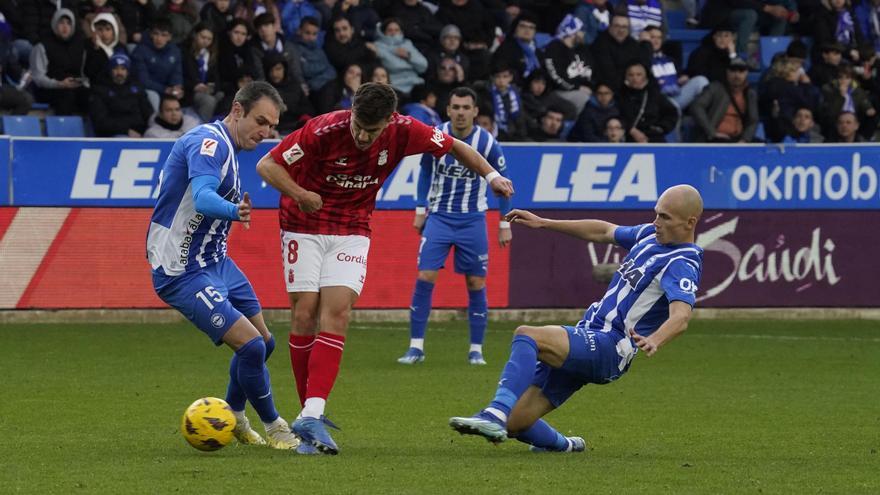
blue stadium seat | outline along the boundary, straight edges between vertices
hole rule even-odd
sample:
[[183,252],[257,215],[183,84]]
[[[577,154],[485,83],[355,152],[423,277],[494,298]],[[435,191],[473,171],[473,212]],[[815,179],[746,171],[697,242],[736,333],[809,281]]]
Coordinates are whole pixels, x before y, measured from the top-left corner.
[[710,33],[710,30],[702,29],[670,29],[668,32],[668,39],[683,42],[701,42],[704,37]]
[[574,126],[575,121],[571,120],[564,120],[562,128],[560,132],[560,138],[563,140],[567,140],[569,134]]
[[48,137],[85,137],[83,119],[78,116],[46,116],[46,128]]
[[553,40],[553,36],[551,34],[542,32],[536,32],[535,37],[535,42],[538,49],[542,49],[547,45]]
[[671,29],[682,30],[687,28],[686,22],[687,14],[682,10],[670,10],[666,12],[667,30],[673,30]]
[[761,36],[759,45],[761,60],[761,66],[764,70],[769,68],[772,63],[773,57],[777,53],[785,51],[791,41],[792,38],[788,36]]
[[34,116],[19,116],[7,115],[2,117],[4,134],[13,136],[36,137],[42,136],[42,133],[39,118]]

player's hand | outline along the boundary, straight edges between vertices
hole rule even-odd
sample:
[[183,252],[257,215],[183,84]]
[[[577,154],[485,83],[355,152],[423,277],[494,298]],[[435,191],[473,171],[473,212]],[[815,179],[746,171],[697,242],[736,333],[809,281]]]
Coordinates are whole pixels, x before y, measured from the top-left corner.
[[634,329],[629,329],[628,331],[630,336],[640,350],[646,353],[646,355],[650,357],[656,353],[659,347],[659,346],[652,341],[649,337],[644,337],[634,331]]
[[507,247],[511,243],[512,237],[512,228],[499,228],[499,232],[498,237],[499,243],[501,248]]
[[424,213],[416,213],[414,219],[413,226],[418,233],[421,234],[424,228],[425,223],[427,215]]
[[312,191],[306,191],[297,201],[299,208],[305,213],[312,213],[321,209],[323,205],[323,201],[320,195]]
[[543,226],[544,219],[526,210],[513,209],[505,217],[505,221],[520,224],[532,228],[539,228]]
[[499,176],[494,178],[490,184],[490,186],[495,194],[503,196],[509,198],[514,194],[514,190],[512,182],[507,177]]
[[238,205],[238,209],[239,219],[245,229],[249,229],[250,223],[250,217],[251,213],[252,205],[248,192],[244,192],[242,199]]

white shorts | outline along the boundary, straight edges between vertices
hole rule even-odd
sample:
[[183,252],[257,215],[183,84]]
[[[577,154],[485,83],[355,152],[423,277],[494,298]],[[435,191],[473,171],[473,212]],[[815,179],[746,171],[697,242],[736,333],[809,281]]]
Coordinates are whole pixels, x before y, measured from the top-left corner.
[[281,234],[285,284],[288,293],[299,292],[319,292],[321,287],[342,286],[350,288],[360,296],[367,272],[367,259],[370,243],[369,237],[357,235],[332,235],[295,233],[282,230]]

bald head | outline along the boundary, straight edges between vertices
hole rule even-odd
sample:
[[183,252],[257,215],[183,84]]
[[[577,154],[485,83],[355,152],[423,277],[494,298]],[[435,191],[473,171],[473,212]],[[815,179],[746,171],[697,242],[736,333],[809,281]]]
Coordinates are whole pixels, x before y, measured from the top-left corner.
[[654,223],[658,240],[661,244],[694,243],[695,228],[703,210],[703,203],[700,193],[692,186],[685,184],[680,184],[669,188],[663,192],[657,202],[655,209],[657,216]]

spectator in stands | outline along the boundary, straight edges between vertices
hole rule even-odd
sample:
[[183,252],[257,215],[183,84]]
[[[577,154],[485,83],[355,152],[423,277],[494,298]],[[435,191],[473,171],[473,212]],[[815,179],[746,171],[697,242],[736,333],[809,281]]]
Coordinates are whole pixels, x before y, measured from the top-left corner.
[[822,0],[822,7],[816,14],[813,31],[815,46],[820,47],[828,43],[839,42],[844,48],[844,56],[855,63],[859,61],[858,47],[865,40],[857,21],[849,0]]
[[859,133],[860,123],[858,118],[855,113],[847,111],[842,111],[838,116],[836,120],[836,133],[827,142],[852,144],[853,143],[865,142],[865,138]]
[[116,0],[114,4],[118,15],[122,22],[122,28],[124,28],[127,34],[127,43],[133,44],[137,44],[141,42],[143,38],[143,33],[147,31],[153,20],[157,15],[157,10],[155,4],[150,0]]
[[861,88],[856,86],[854,82],[854,72],[851,65],[841,65],[838,69],[837,78],[822,88],[823,101],[819,111],[822,127],[826,132],[826,138],[832,137],[829,131],[835,127],[836,122],[839,126],[838,117],[841,113],[846,112],[855,114],[860,124],[860,131],[863,137],[870,137],[876,127],[876,121],[877,113],[871,102],[867,93]]
[[780,142],[788,131],[796,112],[800,108],[818,109],[821,97],[819,90],[811,84],[801,82],[802,70],[800,61],[783,56],[776,59],[770,71],[772,74],[760,88],[759,101],[759,109],[769,109],[769,114],[765,119],[765,132],[769,141]]
[[429,70],[432,70],[434,76],[429,78],[435,80],[441,63],[443,59],[450,59],[455,66],[454,71],[455,79],[460,85],[466,81],[472,80],[469,77],[470,60],[461,49],[462,36],[459,28],[452,23],[443,27],[440,36],[440,46],[439,51],[433,54],[434,59],[429,59]]
[[381,32],[377,36],[376,41],[377,55],[380,62],[388,71],[392,86],[401,93],[408,95],[413,86],[425,83],[420,75],[426,72],[428,66],[427,59],[420,53],[409,39],[404,38],[400,23],[396,18],[388,18],[381,22]]
[[411,102],[402,106],[402,114],[410,116],[427,125],[435,127],[439,127],[442,123],[440,116],[435,109],[437,100],[437,96],[432,89],[425,85],[421,84],[413,87],[410,94]]
[[650,43],[653,51],[651,61],[651,73],[659,85],[661,93],[668,97],[679,110],[679,114],[683,115],[690,104],[710,82],[705,76],[696,76],[692,79],[686,74],[680,72],[674,60],[663,52],[662,48],[664,39],[662,31],[659,27],[649,26],[642,32],[642,37]]
[[218,92],[220,82],[218,65],[218,51],[214,42],[214,34],[209,24],[200,21],[193,29],[190,37],[182,48],[183,58],[184,97],[182,103],[188,106],[192,106],[203,122],[210,122],[216,114],[215,110],[219,101],[223,96],[222,92]]
[[[236,73],[233,77],[233,85],[229,91],[224,91],[224,96],[218,105],[215,111],[218,115],[227,115],[231,109],[234,97],[238,90],[246,86],[254,80],[253,72],[246,66],[243,67],[236,69]],[[237,19],[239,21],[246,22],[240,19]]]
[[725,81],[713,81],[697,98],[689,107],[695,123],[693,142],[705,142],[742,143],[751,142],[757,129],[758,119],[757,96],[754,90],[749,87],[747,78],[748,66],[742,59],[737,58],[731,61],[726,71],[727,77]]
[[[125,45],[127,42],[127,33],[116,11],[115,7],[106,0],[87,0],[82,2],[76,14],[80,21],[80,25],[83,36],[86,40],[94,40],[93,22],[97,15],[101,14],[105,14],[105,18],[109,16],[114,18],[116,41]],[[106,68],[106,59],[104,64],[101,69]]]
[[692,78],[699,76],[705,76],[710,82],[719,81],[726,81],[726,70],[731,60],[736,57],[735,38],[732,29],[726,25],[722,24],[717,26],[702,40],[701,44],[690,56],[687,66],[687,74]]
[[816,87],[821,88],[836,78],[837,71],[842,61],[843,46],[840,43],[836,42],[827,43],[821,47],[821,60],[813,63],[809,72],[809,76],[812,82]]
[[824,138],[818,130],[814,120],[812,110],[808,108],[799,108],[795,113],[788,130],[782,140],[783,143],[794,144],[820,143],[824,142]]
[[707,0],[704,5],[700,16],[703,27],[714,29],[721,25],[730,25],[736,34],[735,48],[736,54],[748,61],[748,45],[751,34],[759,31],[763,34],[773,36],[780,36],[784,34],[788,23],[795,23],[799,21],[795,0]]
[[140,78],[140,82],[146,90],[151,103],[158,112],[160,96],[166,94],[179,99],[184,96],[183,85],[182,58],[180,48],[171,42],[171,24],[166,18],[156,18],[151,27],[149,36],[142,41],[131,55],[135,74]]
[[374,42],[365,42],[354,30],[349,20],[342,15],[333,19],[332,28],[333,36],[329,36],[325,39],[324,50],[329,60],[336,70],[341,73],[353,64],[358,64],[364,67],[371,67],[376,64],[376,48]]
[[330,63],[327,56],[318,44],[318,36],[320,25],[317,19],[310,17],[302,19],[295,44],[300,54],[303,76],[308,88],[308,94],[317,114],[327,113],[335,106],[337,90],[337,72]]
[[90,85],[106,83],[110,80],[110,74],[107,68],[110,57],[117,52],[127,54],[124,43],[120,42],[117,31],[119,27],[117,17],[110,13],[105,12],[93,16],[90,27],[91,37],[86,44],[83,73]]
[[275,20],[270,13],[265,12],[255,17],[253,25],[256,35],[251,42],[252,46],[253,58],[257,67],[256,79],[268,79],[268,74],[263,74],[264,59],[267,55],[275,53],[280,54],[286,59],[287,76],[293,82],[301,86],[303,92],[308,93],[301,63],[301,56],[295,44],[285,40],[280,32],[275,31]]
[[322,27],[328,19],[322,17],[321,13],[311,2],[304,0],[283,0],[279,3],[282,31],[277,32],[282,32],[287,34],[288,38],[292,38],[295,33],[297,33],[303,18],[310,17],[317,19]]
[[593,71],[593,59],[587,47],[583,42],[583,35],[581,31],[582,24],[579,19],[571,15],[567,15],[557,28],[555,39],[546,46],[541,59],[542,66],[546,72],[549,86],[554,93],[570,103],[575,108],[575,115],[581,111],[592,94],[591,84]]
[[225,36],[229,26],[235,17],[232,7],[232,0],[208,0],[203,6],[200,12],[200,19],[210,25],[217,41]]
[[647,65],[639,61],[634,61],[629,64],[626,70],[625,80],[618,98],[618,102],[621,117],[627,130],[628,139],[634,142],[643,143],[651,142],[656,143],[666,142],[666,134],[670,133],[676,126],[678,122],[678,113],[675,106],[669,101],[649,79]]
[[344,16],[349,19],[356,33],[363,39],[369,41],[375,41],[377,33],[376,26],[380,23],[381,19],[373,8],[368,4],[359,0],[338,0],[333,8],[333,17]]
[[640,40],[641,33],[648,27],[652,27],[661,28],[664,14],[661,2],[658,0],[626,0],[626,8],[628,16],[630,20],[630,36],[636,40]]
[[585,38],[585,43],[589,46],[593,44],[600,32],[606,31],[610,25],[611,17],[611,11],[608,0],[579,0],[573,12],[574,15],[584,23],[583,30]]
[[[280,12],[274,0],[239,0],[235,12],[235,17],[246,21],[251,25],[257,16],[263,13],[270,13],[275,21],[275,32],[283,32],[283,27],[281,23],[281,17]],[[292,33],[287,33],[288,36]]]
[[437,15],[439,20],[444,24],[453,24],[459,27],[463,40],[463,50],[469,56],[471,72],[469,76],[470,80],[482,80],[488,76],[491,63],[489,50],[493,43],[496,23],[492,13],[478,0],[442,0]]
[[31,107],[33,100],[31,94],[12,85],[7,82],[9,80],[16,81],[22,77],[22,73],[18,58],[14,52],[12,42],[11,31],[0,33],[0,110],[9,113],[17,115],[23,115],[27,114]]
[[126,54],[118,53],[112,56],[108,64],[108,70],[111,75],[106,84],[97,84],[92,87],[89,103],[89,114],[96,136],[103,137],[124,136],[137,138],[141,137],[147,127],[148,120],[153,111],[152,107],[147,98],[144,89],[130,76],[131,60]]
[[563,114],[560,110],[553,108],[548,108],[540,119],[540,127],[529,133],[529,137],[532,141],[539,142],[564,142],[562,134],[563,124]]
[[529,131],[540,128],[539,118],[551,107],[555,108],[563,112],[565,121],[574,121],[578,115],[573,104],[562,98],[555,92],[549,90],[546,74],[541,68],[532,72],[526,80],[521,97],[527,121],[527,127]]
[[273,52],[267,54],[263,60],[265,74],[268,82],[277,89],[283,100],[286,108],[281,113],[277,130],[282,135],[287,134],[300,127],[309,116],[315,113],[299,82],[291,78],[288,72],[288,59],[280,53]]
[[863,43],[859,48],[859,63],[853,65],[853,71],[856,84],[862,88],[872,96],[875,101],[880,97],[880,78],[878,78],[877,60],[878,60],[877,54],[873,46],[867,43]]
[[[32,46],[28,40],[24,38],[22,18],[21,13],[17,5],[17,0],[0,0],[0,35],[0,57],[4,57],[6,53],[11,53],[15,58],[15,60],[3,58],[2,63],[9,68],[9,63],[13,62],[16,68],[20,68],[23,65],[27,65]],[[20,76],[17,73],[13,80],[18,80]]]
[[251,37],[251,31],[248,22],[242,19],[234,19],[228,26],[227,32],[220,38],[218,58],[219,72],[223,92],[225,96],[233,95],[240,88],[239,80],[243,74],[250,74],[252,77],[258,73],[262,73],[262,69],[256,69],[256,62],[251,46],[248,42]]
[[376,65],[370,73],[370,82],[375,82],[385,84],[391,84],[389,74],[387,70],[381,65]]
[[494,109],[494,121],[498,128],[498,140],[503,141],[524,141],[527,137],[527,121],[525,112],[523,108],[519,89],[513,85],[513,72],[508,66],[498,65],[492,71],[492,78],[489,87],[489,99]]
[[492,56],[492,63],[505,65],[512,68],[514,75],[514,82],[522,87],[531,73],[541,68],[541,62],[538,52],[538,48],[535,42],[535,35],[538,22],[536,16],[528,12],[523,12],[513,21],[512,26],[504,40]]
[[629,37],[629,20],[625,15],[614,14],[608,30],[600,33],[592,47],[592,53],[594,61],[594,72],[597,78],[608,84],[616,91],[621,87],[629,62],[636,60],[643,62],[645,66],[650,66],[650,48],[647,43],[641,43]]
[[30,65],[34,82],[36,86],[35,93],[37,101],[50,104],[57,113],[63,115],[85,112],[89,92],[85,90],[82,71],[85,55],[85,41],[76,30],[75,16],[70,9],[63,8],[58,10],[52,18],[51,23],[53,34],[36,45],[31,52]]
[[876,51],[880,50],[880,0],[857,0],[853,9],[856,21],[863,36],[864,42],[870,44]]
[[55,24],[53,21],[59,8],[65,8],[69,10],[72,16],[76,8],[77,1],[73,0],[19,0],[18,4],[21,14],[22,28],[24,37],[31,45],[35,46],[39,43],[50,39],[55,36]]
[[433,12],[420,0],[395,0],[390,10],[390,16],[400,21],[404,37],[412,42],[416,49],[427,57],[428,54],[436,50],[440,33],[444,25],[435,17]]
[[[449,96],[452,90],[462,84],[458,77],[460,67],[453,58],[445,57],[440,59],[436,67],[436,74],[431,85],[432,89],[437,97],[437,102],[435,108],[440,115],[443,121],[447,120],[446,108],[449,100]],[[484,105],[480,104],[479,108],[483,109]]]
[[340,85],[341,91],[337,104],[337,108],[342,109],[351,109],[354,94],[363,82],[363,67],[358,64],[354,63],[347,67],[342,71],[343,75],[342,80]]
[[626,142],[626,133],[623,122],[619,116],[613,116],[606,119],[604,126],[603,138],[602,141],[612,144],[621,144]]
[[169,20],[171,27],[171,42],[175,44],[180,44],[188,38],[193,27],[199,21],[198,10],[193,0],[166,0],[159,10],[159,16],[165,17]]
[[150,123],[144,134],[145,138],[177,139],[190,130],[201,123],[196,118],[183,112],[180,100],[169,94],[164,94],[161,99],[159,112],[150,119]]
[[575,122],[567,139],[572,142],[601,142],[608,118],[619,116],[620,111],[615,101],[613,89],[607,83],[598,83],[591,99],[585,106]]
[[480,104],[477,117],[475,121],[477,125],[481,127],[497,138],[498,134],[498,129],[494,119],[494,110],[490,104],[484,102]]

